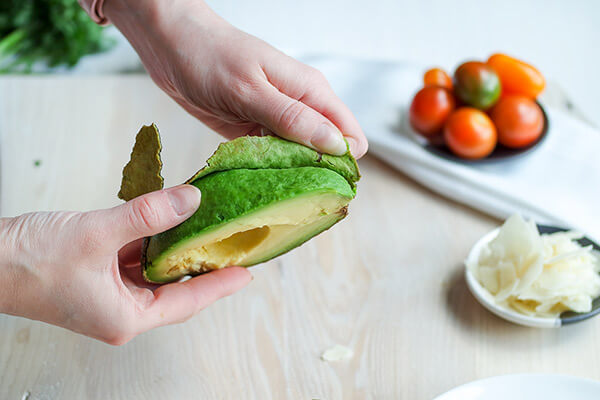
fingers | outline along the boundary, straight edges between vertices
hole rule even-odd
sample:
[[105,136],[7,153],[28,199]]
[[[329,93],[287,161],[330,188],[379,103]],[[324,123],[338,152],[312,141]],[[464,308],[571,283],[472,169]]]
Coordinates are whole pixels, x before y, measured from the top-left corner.
[[181,223],[195,212],[200,203],[200,192],[196,187],[189,185],[181,185],[175,187],[146,194],[112,209],[113,213],[108,220],[113,223],[113,231],[117,240],[123,243],[127,243],[138,238],[150,236],[164,231]]
[[265,85],[258,95],[261,100],[250,103],[252,117],[259,123],[268,129],[275,132],[283,138],[303,144],[316,150],[335,155],[343,155],[346,151],[346,144],[340,131],[335,125],[321,114],[300,101],[294,99],[282,93],[271,85]]
[[144,328],[149,329],[159,326],[183,322],[217,300],[227,296],[241,289],[251,281],[251,274],[243,267],[229,267],[198,276],[183,282],[179,282],[163,285],[154,291],[155,299],[147,310],[147,316],[143,318],[150,325]]
[[192,185],[182,185],[146,194],[114,208],[86,213],[85,217],[104,238],[120,248],[126,244],[142,237],[150,236],[164,231],[181,223],[195,212],[200,203],[200,191]]
[[319,89],[309,90],[301,100],[306,104],[315,110],[321,113],[337,126],[341,131],[348,142],[352,154],[357,158],[361,157],[368,151],[368,142],[358,122],[350,110],[334,92],[329,85],[319,86]]
[[341,131],[343,135],[347,140],[353,155],[358,158],[364,155],[368,148],[368,142],[358,122],[350,110],[335,93],[324,76],[321,72],[287,56],[278,63],[271,61],[262,68],[267,80],[281,92],[293,99],[298,99],[313,110],[319,113]]

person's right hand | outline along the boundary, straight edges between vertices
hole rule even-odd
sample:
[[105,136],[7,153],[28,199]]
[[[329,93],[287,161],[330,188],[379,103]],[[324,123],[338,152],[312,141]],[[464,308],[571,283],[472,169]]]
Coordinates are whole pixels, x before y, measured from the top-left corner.
[[200,0],[111,0],[104,3],[104,13],[131,42],[153,80],[185,109],[217,132],[230,139],[247,134],[260,134],[263,129],[323,152],[339,155],[347,150],[341,134],[347,139],[354,156],[358,158],[366,153],[368,144],[359,124],[351,112],[335,94],[325,78],[320,72],[284,54],[262,41],[235,28],[219,17]]
[[182,222],[194,213],[200,202],[200,191],[192,185],[183,185],[140,196],[115,208],[86,212],[35,212],[12,218],[0,218],[0,312],[43,321],[116,345],[124,344],[138,334],[158,326],[183,322],[213,302],[240,289],[250,282],[252,276],[245,268],[233,267],[218,270],[180,282],[160,286],[146,283],[142,277],[140,264],[141,238],[164,231]]

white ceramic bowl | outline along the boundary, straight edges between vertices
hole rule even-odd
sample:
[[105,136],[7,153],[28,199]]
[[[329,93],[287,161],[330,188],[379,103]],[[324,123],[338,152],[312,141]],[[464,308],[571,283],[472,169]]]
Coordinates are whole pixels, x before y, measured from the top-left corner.
[[600,382],[588,379],[563,375],[533,374],[519,374],[517,375],[507,375],[494,377],[476,381],[458,387],[435,398],[434,400],[534,400],[540,399],[549,400],[600,400]]
[[[465,267],[465,278],[469,289],[476,299],[487,309],[496,315],[513,323],[530,327],[545,328],[556,328],[568,324],[582,321],[600,313],[600,299],[594,300],[592,312],[584,313],[564,313],[559,317],[553,318],[528,316],[520,313],[508,307],[497,304],[492,296],[477,280],[469,270]],[[474,245],[469,254],[465,263],[467,265],[478,260],[481,251],[483,247],[497,236],[500,228],[498,228],[485,235]],[[549,226],[537,225],[541,233],[548,233],[563,230],[565,229]],[[597,252],[599,249],[599,245],[586,238],[581,239],[586,241],[583,245],[592,244]]]

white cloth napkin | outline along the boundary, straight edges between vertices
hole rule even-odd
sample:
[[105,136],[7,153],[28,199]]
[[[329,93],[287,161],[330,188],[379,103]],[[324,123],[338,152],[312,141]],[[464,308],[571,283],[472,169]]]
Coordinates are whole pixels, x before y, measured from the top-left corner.
[[355,114],[369,140],[370,153],[374,154],[432,190],[452,199],[502,219],[517,213],[541,223],[547,223],[576,229],[596,240],[600,240],[600,132],[556,109],[545,107],[550,121],[550,128],[546,139],[528,154],[506,161],[490,164],[462,164],[441,158],[424,149],[407,127],[406,112],[414,95],[422,83],[423,68],[399,63],[354,60],[324,57],[305,57],[304,61],[325,73],[336,92]]

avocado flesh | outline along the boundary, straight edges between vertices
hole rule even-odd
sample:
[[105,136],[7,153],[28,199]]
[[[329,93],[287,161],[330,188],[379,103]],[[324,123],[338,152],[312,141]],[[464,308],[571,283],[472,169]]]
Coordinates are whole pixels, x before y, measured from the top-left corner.
[[332,193],[321,193],[315,192],[265,207],[233,221],[179,243],[153,263],[154,267],[147,277],[153,281],[170,281],[186,275],[193,275],[233,265],[244,266],[251,266],[272,258],[296,247],[317,234],[327,229],[346,216],[347,199]]
[[355,190],[343,176],[330,169],[315,167],[300,167],[280,169],[236,169],[212,173],[190,182],[202,191],[202,204],[193,216],[178,226],[148,239],[145,250],[144,275],[148,281],[160,283],[174,281],[185,275],[192,275],[232,265],[249,266],[265,261],[290,250],[330,227],[346,216],[346,207],[355,194]]

